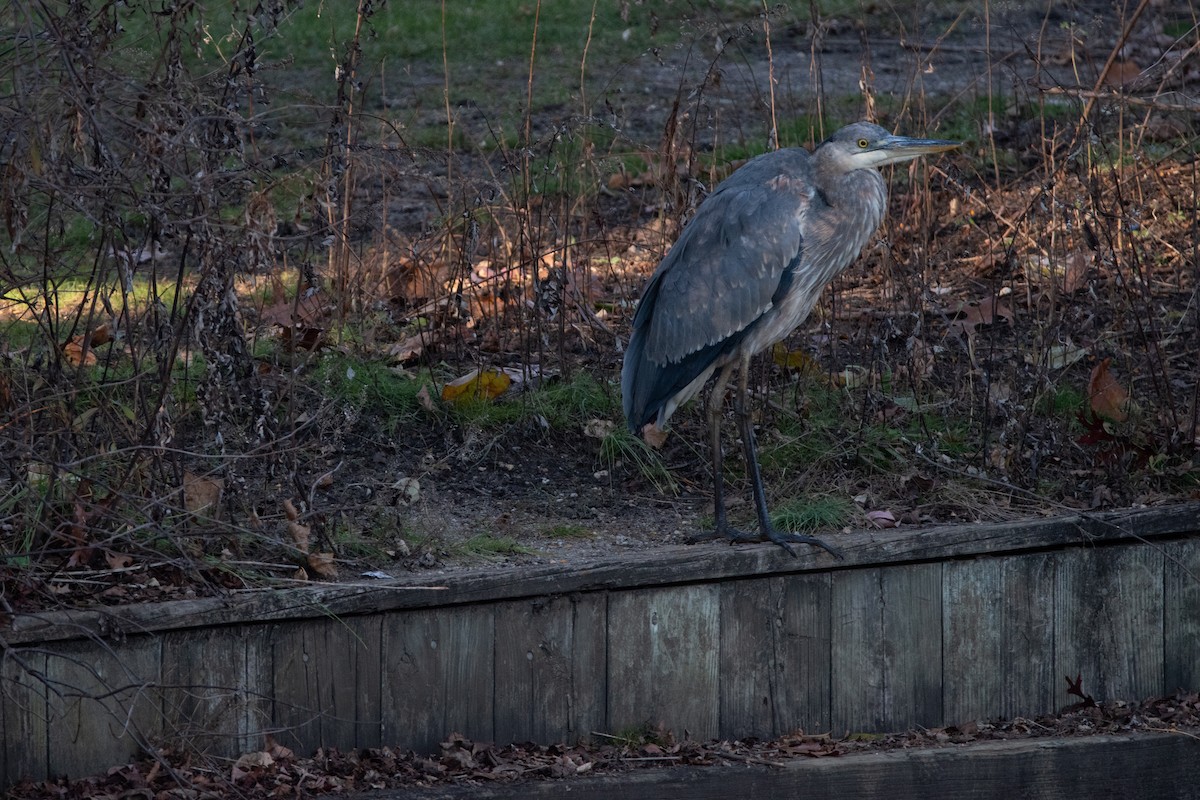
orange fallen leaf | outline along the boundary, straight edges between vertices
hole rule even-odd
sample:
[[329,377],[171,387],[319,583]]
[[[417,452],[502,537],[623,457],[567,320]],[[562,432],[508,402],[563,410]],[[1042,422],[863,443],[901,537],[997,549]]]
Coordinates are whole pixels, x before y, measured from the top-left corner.
[[1130,398],[1128,393],[1109,372],[1111,358],[1105,358],[1093,369],[1089,381],[1089,401],[1091,409],[1097,416],[1117,422],[1124,422],[1127,418],[1130,405]]
[[83,336],[75,336],[63,345],[63,354],[67,361],[73,365],[78,366],[92,366],[96,364],[97,360],[94,351],[89,347],[85,350]]
[[661,449],[665,443],[668,435],[666,431],[658,427],[656,423],[652,422],[646,424],[642,429],[643,440],[651,447],[655,449]]
[[314,574],[327,579],[336,579],[338,575],[333,553],[310,553],[307,558],[307,569]]
[[503,371],[495,368],[487,368],[480,370],[475,370],[445,385],[442,391],[442,399],[448,402],[461,403],[476,399],[494,399],[507,390],[512,383],[512,378]]

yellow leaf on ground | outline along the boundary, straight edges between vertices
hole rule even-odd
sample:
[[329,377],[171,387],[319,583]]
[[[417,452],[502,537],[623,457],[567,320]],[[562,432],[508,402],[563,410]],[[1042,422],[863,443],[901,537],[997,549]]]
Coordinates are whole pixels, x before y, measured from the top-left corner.
[[1109,372],[1111,358],[1104,358],[1092,371],[1089,382],[1089,400],[1091,409],[1097,416],[1121,423],[1127,419],[1130,405],[1130,398],[1128,393]]
[[780,367],[797,371],[803,374],[812,374],[819,373],[821,369],[819,364],[806,352],[800,349],[790,351],[784,342],[776,342],[772,348],[772,360]]
[[507,390],[512,383],[512,378],[503,371],[495,368],[488,368],[481,370],[475,370],[445,385],[442,391],[442,399],[448,402],[461,403],[477,399],[494,399]]

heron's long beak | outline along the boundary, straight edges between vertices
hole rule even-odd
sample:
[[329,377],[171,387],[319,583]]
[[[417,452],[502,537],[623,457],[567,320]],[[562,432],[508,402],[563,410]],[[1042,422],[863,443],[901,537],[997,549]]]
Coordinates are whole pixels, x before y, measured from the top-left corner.
[[947,140],[914,138],[896,135],[891,135],[876,142],[868,150],[876,154],[877,164],[895,163],[910,160],[924,155],[948,151],[962,146],[964,142]]

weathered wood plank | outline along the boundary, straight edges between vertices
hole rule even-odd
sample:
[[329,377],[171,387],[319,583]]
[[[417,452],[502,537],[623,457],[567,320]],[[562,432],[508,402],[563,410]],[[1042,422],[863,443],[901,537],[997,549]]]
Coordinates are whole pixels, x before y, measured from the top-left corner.
[[573,707],[570,716],[568,741],[590,741],[592,733],[610,730],[607,715],[607,699],[610,688],[606,671],[608,659],[608,593],[591,593],[572,596],[574,613],[573,634],[573,667],[576,677],[572,698]]
[[782,624],[781,605],[782,586],[777,578],[765,581],[736,581],[723,584],[721,588],[720,605],[719,701],[720,705],[720,728],[728,736],[736,738],[769,736],[775,728],[774,711],[774,698],[779,679],[786,666],[776,662],[776,639]]
[[942,564],[932,563],[890,568],[882,571],[884,682],[884,730],[904,730],[917,725],[929,727],[942,724]]
[[830,579],[828,575],[798,575],[759,581],[734,581],[722,585],[721,614],[720,694],[722,735],[728,737],[769,737],[783,731],[803,730],[816,731],[829,730],[830,636]]
[[1165,691],[1170,692],[1181,689],[1190,690],[1200,689],[1200,539],[1189,539],[1164,545],[1163,552],[1165,566],[1164,583],[1164,665]]
[[1080,798],[1197,798],[1200,772],[1197,744],[1184,736],[1157,735],[1105,736],[975,744],[967,747],[905,750],[788,762],[781,769],[754,765],[650,770],[576,779],[462,787],[427,787],[373,792],[371,800],[549,800],[564,797],[580,800],[724,800],[731,798],[810,798],[843,797],[859,800],[927,800],[931,797],[953,797],[957,800],[1009,800],[1015,796],[1037,800],[1076,800]]
[[835,733],[851,730],[875,732],[901,730],[914,725],[937,725],[941,719],[942,597],[941,564],[918,564],[884,569],[858,570],[836,575],[833,586],[832,673],[832,728]]
[[380,701],[382,689],[380,675],[380,654],[381,617],[358,617],[326,624],[298,623],[278,626],[270,633],[274,668],[273,717],[279,741],[299,753],[307,755],[319,747],[368,747],[381,745]]
[[595,713],[601,708],[605,685],[603,652],[596,652],[595,643],[604,641],[603,614],[597,614],[597,598],[553,597],[540,602],[516,601],[500,604],[496,611],[496,690],[495,738],[498,743],[525,741],[548,742],[574,741],[584,737],[595,727],[603,725],[603,718]]
[[269,632],[266,626],[245,626],[232,633],[226,629],[188,630],[161,635],[162,712],[165,726],[164,735],[200,753],[229,757],[261,748],[265,745],[264,733],[270,730],[272,677]]
[[478,741],[493,741],[495,631],[494,608],[490,606],[455,608],[453,613],[424,610],[393,614],[384,619],[382,631],[382,740],[389,744],[432,753],[450,733],[458,733]]
[[85,775],[125,762],[133,755],[153,751],[153,744],[161,736],[161,716],[150,687],[158,682],[159,642],[149,637],[139,637],[116,648],[98,648],[92,643],[70,643],[46,655],[48,749],[48,771],[52,774]]
[[611,644],[608,650],[608,722],[613,731],[648,725],[668,729],[681,739],[687,734],[700,739],[713,738],[719,733],[719,684],[718,675],[720,592],[715,585],[698,585],[615,594],[609,598],[608,618]]
[[0,776],[0,790],[26,777],[40,779],[48,774],[48,748],[46,667],[47,653],[28,650],[8,650],[0,660],[0,730],[2,734],[3,772]]
[[943,708],[945,720],[952,724],[982,719],[995,714],[1000,702],[1004,677],[997,667],[1002,657],[1002,600],[1003,560],[992,558],[946,562],[943,568],[943,621],[944,654]]
[[801,574],[775,579],[774,583],[782,587],[779,603],[780,614],[775,630],[773,655],[776,671],[772,688],[773,722],[772,735],[799,730],[812,733],[829,731],[831,723],[830,690],[832,665],[831,660],[832,581],[830,574]]
[[1055,623],[1055,584],[1058,559],[1057,554],[1042,553],[1008,557],[1003,560],[1002,574],[1001,631],[1002,646],[998,665],[1001,693],[999,705],[989,715],[1011,719],[1018,716],[1031,716],[1054,711],[1062,677],[1056,674],[1054,661]]
[[830,683],[831,729],[835,736],[867,730],[883,730],[886,724],[884,649],[883,598],[882,569],[873,568],[849,571],[835,575],[831,586],[831,679]]
[[1142,546],[1105,546],[1073,553],[1071,558],[1061,558],[1057,568],[1055,594],[1055,664],[1060,683],[1056,701],[1065,706],[1079,700],[1067,694],[1065,677],[1081,675],[1084,691],[1099,700],[1137,700],[1163,692],[1163,558],[1160,550]]
[[[807,549],[794,559],[774,545],[732,546],[714,544],[669,548],[657,551],[654,559],[605,558],[586,563],[456,573],[452,583],[436,584],[421,576],[367,584],[314,587],[246,593],[228,597],[131,606],[126,608],[15,615],[4,636],[10,644],[103,635],[226,625],[248,620],[277,621],[333,614],[339,616],[596,590],[689,584],[697,581],[809,572],[834,567],[832,558],[818,549]],[[1141,540],[1195,533],[1200,529],[1200,502],[1172,506],[1010,523],[858,532],[834,537],[847,555],[839,569],[982,555],[1011,554],[1052,547]]]

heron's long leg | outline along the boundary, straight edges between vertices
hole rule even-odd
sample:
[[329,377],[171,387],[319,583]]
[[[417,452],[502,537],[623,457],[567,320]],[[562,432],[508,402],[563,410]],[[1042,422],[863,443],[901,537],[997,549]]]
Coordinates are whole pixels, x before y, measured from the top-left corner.
[[707,408],[713,477],[714,507],[715,528],[717,533],[723,535],[727,527],[726,511],[723,495],[723,458],[720,427],[725,394],[735,364],[731,363],[722,368],[710,394]]
[[802,534],[783,532],[775,528],[771,522],[759,465],[753,421],[748,402],[748,378],[750,361],[747,357],[742,359],[735,399],[735,412],[737,416],[743,441],[747,472],[752,484],[752,491],[762,537],[781,546],[795,557],[796,553],[791,543],[807,544],[819,547],[840,559],[842,554],[819,538]]

